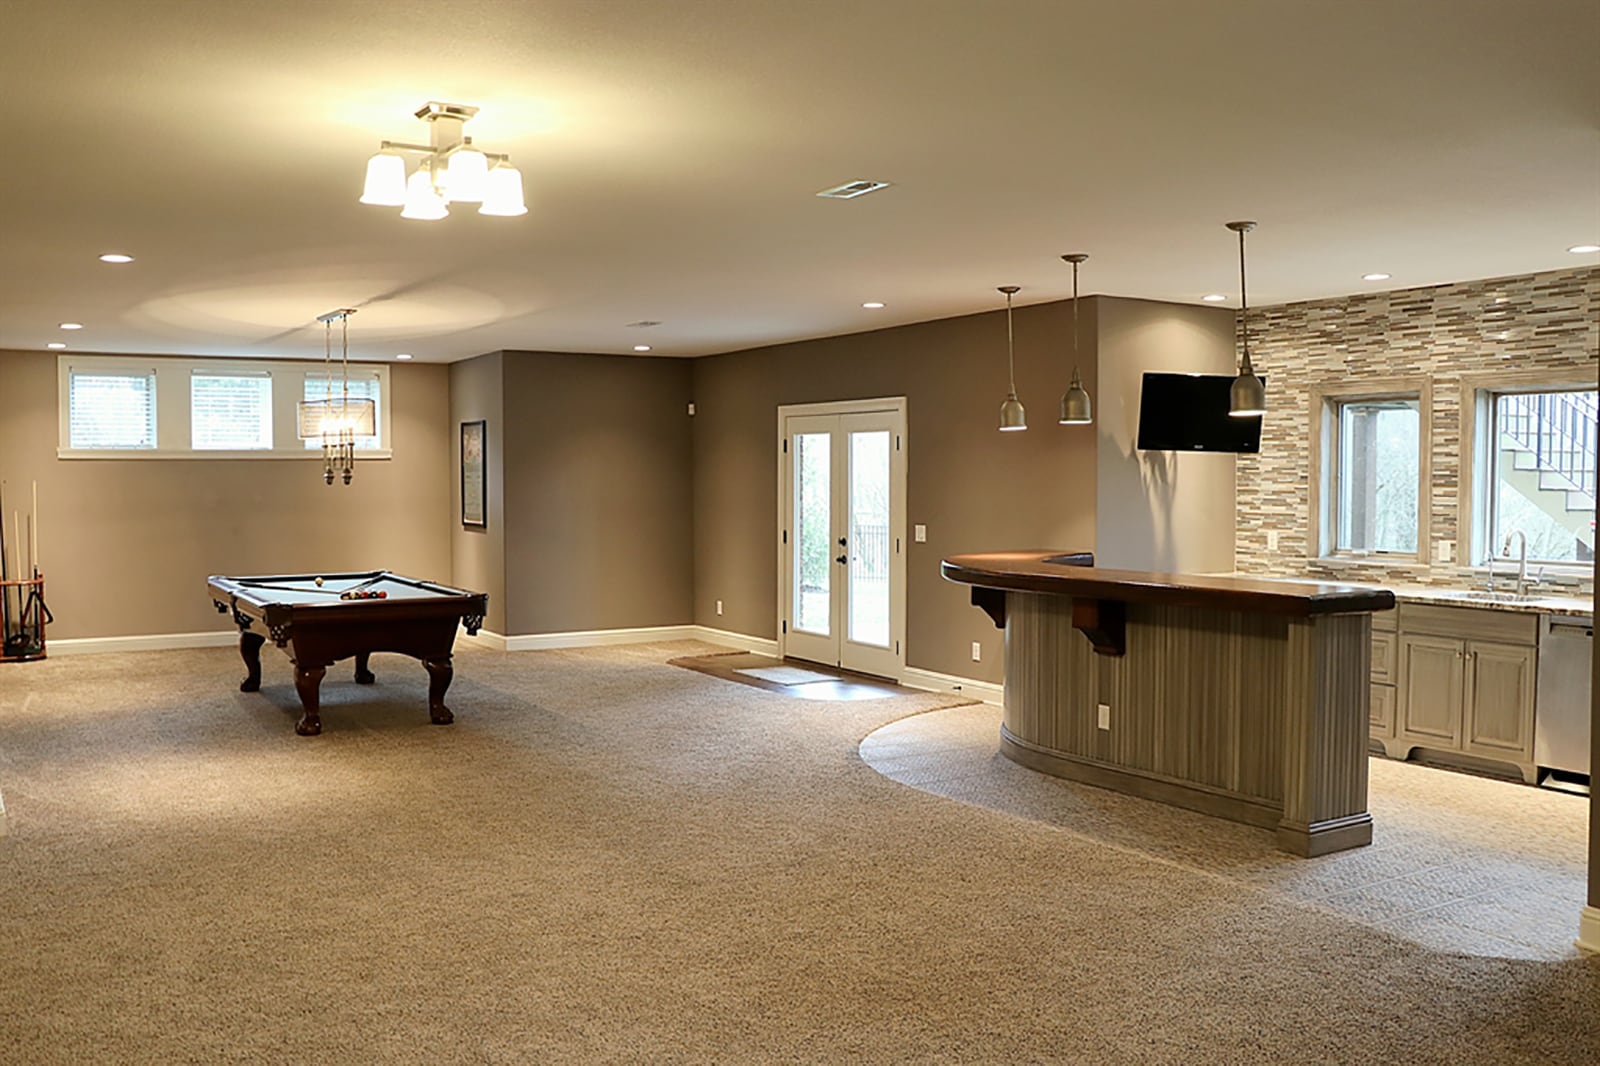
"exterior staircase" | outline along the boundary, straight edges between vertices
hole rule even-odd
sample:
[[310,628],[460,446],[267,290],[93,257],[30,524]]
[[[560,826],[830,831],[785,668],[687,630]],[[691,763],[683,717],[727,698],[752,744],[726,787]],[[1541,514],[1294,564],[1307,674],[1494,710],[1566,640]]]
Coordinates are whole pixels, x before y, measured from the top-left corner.
[[1573,534],[1592,554],[1595,544],[1597,400],[1594,391],[1502,395],[1499,413],[1501,478],[1559,526]]

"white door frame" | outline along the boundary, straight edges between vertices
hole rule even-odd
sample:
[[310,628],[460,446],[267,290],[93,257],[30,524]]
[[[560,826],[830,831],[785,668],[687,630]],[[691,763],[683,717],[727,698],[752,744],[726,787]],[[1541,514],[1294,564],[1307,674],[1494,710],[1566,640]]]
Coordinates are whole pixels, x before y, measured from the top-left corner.
[[791,559],[793,485],[791,479],[791,458],[787,449],[786,421],[790,418],[871,413],[891,415],[895,424],[890,473],[890,526],[892,537],[890,565],[890,659],[893,673],[878,670],[873,672],[899,682],[905,670],[906,577],[906,493],[908,442],[906,396],[777,406],[777,459],[778,509],[777,570],[779,583],[777,631],[778,653],[785,656],[790,621],[793,617]]

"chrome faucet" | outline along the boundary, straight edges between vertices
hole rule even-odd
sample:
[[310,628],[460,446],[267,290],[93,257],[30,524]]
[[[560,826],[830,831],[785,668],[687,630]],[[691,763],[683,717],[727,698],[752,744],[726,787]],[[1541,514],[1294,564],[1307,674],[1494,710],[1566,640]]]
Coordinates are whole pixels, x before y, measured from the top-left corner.
[[1520,529],[1513,529],[1506,537],[1501,550],[1502,556],[1509,558],[1509,552],[1511,544],[1513,538],[1518,538],[1520,543],[1519,566],[1515,594],[1519,597],[1526,595],[1527,579],[1527,542],[1525,533]]

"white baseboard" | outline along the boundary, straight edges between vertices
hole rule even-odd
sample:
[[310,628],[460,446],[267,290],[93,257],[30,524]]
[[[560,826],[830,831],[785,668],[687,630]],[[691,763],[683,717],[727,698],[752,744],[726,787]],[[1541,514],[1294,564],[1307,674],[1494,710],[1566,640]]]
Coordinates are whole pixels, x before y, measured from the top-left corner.
[[463,631],[458,634],[457,639],[482,648],[486,650],[499,651],[507,651],[507,638],[498,633],[481,628],[476,634],[468,634]]
[[703,626],[696,626],[695,638],[723,646],[773,656],[778,656],[778,643],[775,639],[755,637]]
[[504,638],[506,651],[543,650],[629,644],[659,641],[694,639],[699,635],[699,627],[692,625],[627,628],[589,631],[571,631],[541,634],[512,635]]
[[66,655],[236,646],[239,640],[237,628],[226,631],[110,637],[62,639],[48,639],[46,648],[47,656]]
[[1581,913],[1579,927],[1579,936],[1574,945],[1582,951],[1592,954],[1600,954],[1600,907],[1586,906]]
[[1003,706],[1003,685],[939,673],[919,668],[907,667],[900,682],[906,687],[935,692],[958,692],[978,699],[987,704]]

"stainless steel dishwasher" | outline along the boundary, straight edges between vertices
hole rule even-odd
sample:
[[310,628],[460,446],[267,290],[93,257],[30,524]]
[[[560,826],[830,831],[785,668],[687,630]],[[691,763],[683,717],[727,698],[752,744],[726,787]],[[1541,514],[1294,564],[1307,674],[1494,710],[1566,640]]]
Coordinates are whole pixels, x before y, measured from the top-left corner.
[[1570,775],[1590,775],[1591,681],[1593,617],[1542,615],[1539,636],[1534,751],[1535,761],[1540,767]]

